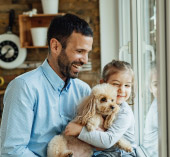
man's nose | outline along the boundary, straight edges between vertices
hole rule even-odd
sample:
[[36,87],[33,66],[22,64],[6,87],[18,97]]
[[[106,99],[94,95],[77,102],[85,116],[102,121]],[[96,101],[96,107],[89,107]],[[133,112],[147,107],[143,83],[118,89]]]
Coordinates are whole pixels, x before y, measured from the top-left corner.
[[81,58],[81,62],[83,62],[85,64],[89,63],[88,62],[88,52],[87,54],[83,54]]

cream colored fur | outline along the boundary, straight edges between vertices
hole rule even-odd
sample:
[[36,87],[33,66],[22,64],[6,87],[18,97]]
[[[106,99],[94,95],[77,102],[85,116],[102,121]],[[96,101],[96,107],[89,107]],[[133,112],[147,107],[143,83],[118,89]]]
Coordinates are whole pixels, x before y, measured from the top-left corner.
[[[111,125],[112,124],[114,119],[119,110],[119,106],[116,103],[117,93],[117,89],[111,85],[109,84],[103,83],[105,84],[100,84],[93,87],[91,94],[84,99],[82,103],[78,106],[78,110],[77,115],[73,121],[76,123],[86,126],[86,127],[88,131],[92,131],[100,127],[105,127],[103,128],[108,129]],[[48,145],[47,156],[50,157],[91,157],[93,152],[92,147],[88,144],[84,142],[81,141],[75,137],[71,136],[60,135],[56,135],[50,142]],[[133,151],[129,142],[123,139],[122,139],[116,143],[117,146],[129,152]],[[104,117],[104,121],[103,123],[103,119]]]

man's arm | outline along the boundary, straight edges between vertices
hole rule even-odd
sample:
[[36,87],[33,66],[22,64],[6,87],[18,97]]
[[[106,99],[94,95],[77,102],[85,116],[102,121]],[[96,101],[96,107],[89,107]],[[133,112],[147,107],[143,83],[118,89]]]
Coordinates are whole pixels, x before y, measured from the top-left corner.
[[14,79],[16,80],[12,81],[6,90],[6,92],[4,96],[4,106],[2,119],[1,128],[1,156],[4,157],[10,156],[15,157],[37,157],[34,153],[29,150],[27,146],[30,140],[30,137],[31,133],[34,114],[33,110],[34,106],[34,102],[33,101],[35,100],[29,90],[29,89],[24,80],[18,79]]

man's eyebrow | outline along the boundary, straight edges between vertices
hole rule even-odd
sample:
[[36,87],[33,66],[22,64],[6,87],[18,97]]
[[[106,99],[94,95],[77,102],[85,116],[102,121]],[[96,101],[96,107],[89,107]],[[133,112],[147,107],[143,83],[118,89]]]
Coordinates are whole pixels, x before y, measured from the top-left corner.
[[91,52],[92,50],[93,49],[88,50],[83,48],[76,48],[76,50],[87,51]]

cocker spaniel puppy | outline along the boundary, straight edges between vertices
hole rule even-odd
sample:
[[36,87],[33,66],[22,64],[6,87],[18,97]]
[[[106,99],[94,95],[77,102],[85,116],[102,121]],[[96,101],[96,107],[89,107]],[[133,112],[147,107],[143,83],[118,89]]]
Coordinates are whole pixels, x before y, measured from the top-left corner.
[[[103,126],[106,129],[108,129],[114,121],[115,117],[119,110],[119,106],[116,103],[117,93],[117,89],[111,85],[109,84],[104,83],[102,84],[96,85],[96,86],[92,88],[92,91],[90,95],[86,97],[78,107],[77,115],[73,121],[76,123],[86,126],[86,127],[88,131],[92,131],[98,128]],[[66,136],[63,134],[61,135],[57,135],[49,142],[47,152],[47,156],[50,157],[91,157],[93,153],[92,148],[90,145],[82,141],[75,137],[71,136]],[[131,152],[132,150],[131,146],[129,142],[124,140],[123,138],[116,143],[116,145],[125,150]],[[103,121],[104,118],[104,123]]]

